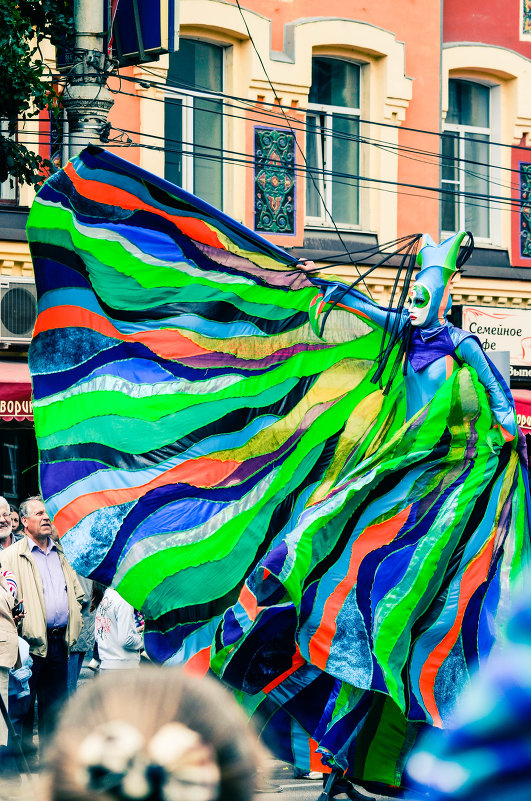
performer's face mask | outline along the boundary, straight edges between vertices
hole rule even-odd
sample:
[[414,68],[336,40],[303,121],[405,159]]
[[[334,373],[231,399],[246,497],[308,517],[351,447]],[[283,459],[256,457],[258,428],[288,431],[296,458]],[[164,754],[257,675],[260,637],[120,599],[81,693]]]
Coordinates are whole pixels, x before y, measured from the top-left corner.
[[431,295],[427,287],[420,283],[415,283],[409,293],[408,300],[410,320],[412,326],[422,327],[428,319],[432,302]]

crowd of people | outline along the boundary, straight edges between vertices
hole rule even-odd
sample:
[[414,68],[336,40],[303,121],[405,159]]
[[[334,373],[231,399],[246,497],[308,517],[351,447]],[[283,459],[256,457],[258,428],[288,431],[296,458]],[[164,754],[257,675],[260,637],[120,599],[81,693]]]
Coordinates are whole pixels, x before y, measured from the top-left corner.
[[[56,714],[64,699],[75,692],[85,656],[90,655],[92,668],[104,671],[139,667],[142,644],[143,619],[116,592],[77,575],[64,555],[55,529],[39,496],[29,497],[17,509],[0,496],[0,694],[4,705],[0,717],[0,770],[17,772],[19,764],[19,745],[30,767],[38,764],[39,754],[54,728]],[[37,718],[38,740],[34,741],[36,714]],[[8,723],[14,726],[8,733]]]

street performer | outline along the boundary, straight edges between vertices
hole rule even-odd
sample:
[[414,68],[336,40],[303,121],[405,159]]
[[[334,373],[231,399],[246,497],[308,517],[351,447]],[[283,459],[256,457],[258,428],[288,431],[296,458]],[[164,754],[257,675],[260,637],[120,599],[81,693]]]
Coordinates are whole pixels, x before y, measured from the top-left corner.
[[29,355],[43,497],[75,571],[112,587],[146,617],[144,644],[152,659],[203,674],[210,670],[229,686],[261,726],[263,737],[277,755],[304,770],[327,770],[345,777],[347,794],[356,798],[356,786],[398,793],[405,760],[422,726],[444,727],[457,694],[500,635],[521,564],[529,560],[529,499],[523,447],[509,390],[474,338],[449,324],[450,280],[473,247],[463,231],[438,246],[428,237],[418,254],[420,270],[410,289],[419,234],[398,243],[406,280],[398,304],[382,309],[362,293],[313,269],[192,195],[100,149],[89,147],[45,183],[33,206],[27,226],[39,296],[39,314]]

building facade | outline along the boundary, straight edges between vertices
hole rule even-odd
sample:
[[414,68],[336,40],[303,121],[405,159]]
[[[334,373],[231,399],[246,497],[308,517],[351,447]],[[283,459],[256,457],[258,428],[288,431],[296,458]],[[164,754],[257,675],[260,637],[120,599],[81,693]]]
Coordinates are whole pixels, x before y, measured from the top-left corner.
[[[462,227],[473,231],[477,248],[455,283],[455,320],[477,332],[488,350],[510,351],[513,386],[531,391],[531,89],[531,1],[485,0],[479,11],[471,0],[444,0],[444,4],[383,0],[379,3],[297,0],[247,0],[241,8],[231,0],[180,0],[180,50],[146,64],[124,68],[109,81],[115,100],[109,119],[112,125],[107,146],[123,157],[194,192],[293,254],[332,266],[333,274],[350,281],[359,273],[351,253],[416,232],[429,232],[436,240]],[[31,291],[32,269],[23,227],[32,198],[30,189],[2,184],[0,188],[0,278],[4,287]],[[67,126],[41,117],[18,134],[60,165],[64,161]],[[18,339],[9,331],[0,334],[4,362],[24,364],[29,333],[20,322]],[[376,302],[387,304],[396,273],[394,266],[375,269],[365,284]],[[19,305],[8,323],[13,327],[21,314]]]

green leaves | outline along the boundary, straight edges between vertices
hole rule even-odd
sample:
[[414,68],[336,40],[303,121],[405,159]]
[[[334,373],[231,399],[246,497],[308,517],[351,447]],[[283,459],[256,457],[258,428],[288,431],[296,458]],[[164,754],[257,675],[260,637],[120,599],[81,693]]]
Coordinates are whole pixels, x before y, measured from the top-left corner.
[[[56,111],[58,98],[40,50],[40,42],[46,38],[56,45],[61,43],[73,29],[72,5],[71,0],[0,0],[0,114],[2,119],[7,121],[7,133],[13,136],[20,123],[39,114],[44,109]],[[22,183],[39,184],[47,177],[46,172],[52,167],[51,162],[34,153],[24,145],[4,136],[0,136],[0,182],[11,176]]]

